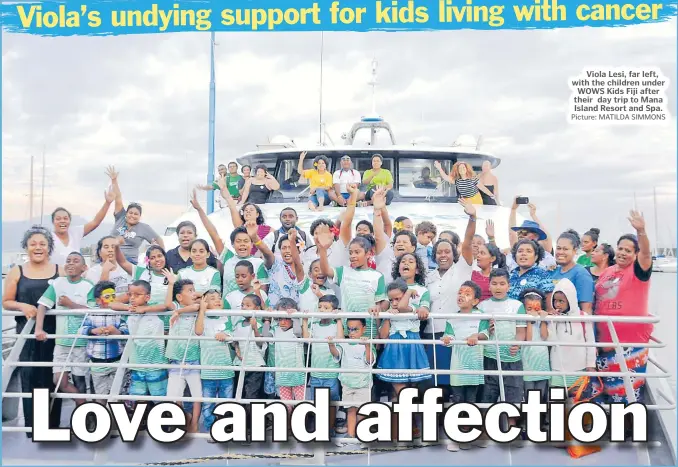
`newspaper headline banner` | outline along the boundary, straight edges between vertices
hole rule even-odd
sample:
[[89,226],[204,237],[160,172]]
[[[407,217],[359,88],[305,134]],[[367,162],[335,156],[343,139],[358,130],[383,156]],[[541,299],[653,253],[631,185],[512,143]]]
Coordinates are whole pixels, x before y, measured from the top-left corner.
[[124,1],[66,1],[3,2],[0,6],[4,31],[47,36],[90,35],[95,36],[203,31],[357,31],[406,31],[471,29],[484,30],[507,29],[539,29],[624,26],[666,21],[676,16],[677,4],[675,0],[670,2],[594,0],[372,0],[232,0],[225,2],[205,0],[195,1],[154,1],[146,0]]

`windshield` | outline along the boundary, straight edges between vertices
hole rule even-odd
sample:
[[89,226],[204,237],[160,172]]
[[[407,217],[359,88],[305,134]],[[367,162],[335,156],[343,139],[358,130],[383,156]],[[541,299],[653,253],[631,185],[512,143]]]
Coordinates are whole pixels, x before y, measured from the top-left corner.
[[[435,160],[431,159],[420,159],[400,158],[399,163],[398,192],[401,197],[420,197],[437,196],[441,197],[454,196],[454,188],[451,188],[448,182],[444,180],[434,164]],[[449,173],[451,165],[450,161],[441,161],[442,168],[447,173]]]

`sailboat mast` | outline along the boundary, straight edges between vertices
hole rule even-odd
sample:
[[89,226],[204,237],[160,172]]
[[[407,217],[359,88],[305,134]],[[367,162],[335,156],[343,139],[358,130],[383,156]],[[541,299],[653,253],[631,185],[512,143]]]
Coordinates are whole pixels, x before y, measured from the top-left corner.
[[659,228],[658,217],[657,206],[656,187],[653,187],[654,212],[655,232],[654,238],[655,242],[655,249],[658,253],[659,251],[658,234]]
[[321,31],[321,37],[320,60],[320,80],[319,103],[319,143],[322,147],[323,143],[323,114],[322,116],[323,108],[323,63],[324,41],[324,33],[325,32]]
[[29,203],[29,220],[30,225],[33,225],[33,173],[34,161],[34,157],[35,156],[31,155],[30,176],[30,180]]
[[[215,160],[215,64],[214,59],[215,37],[215,33],[211,31],[210,52],[210,64],[211,68],[210,75],[209,113],[209,128],[208,151],[208,170],[207,183],[211,186],[214,180]],[[210,214],[214,212],[214,191],[210,189],[207,193],[207,213]]]
[[40,225],[44,224],[43,223],[44,207],[44,203],[45,181],[45,149],[43,146],[42,163],[42,178],[41,197],[40,220]]

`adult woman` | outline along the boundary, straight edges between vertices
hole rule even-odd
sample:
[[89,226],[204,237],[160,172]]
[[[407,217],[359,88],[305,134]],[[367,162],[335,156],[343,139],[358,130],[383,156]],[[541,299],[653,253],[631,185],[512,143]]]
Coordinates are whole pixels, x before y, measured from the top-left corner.
[[111,203],[115,200],[115,193],[113,188],[104,193],[105,201],[103,205],[92,220],[83,225],[71,226],[72,217],[70,212],[66,209],[62,207],[56,208],[52,213],[51,217],[53,225],[53,230],[52,235],[54,242],[54,250],[50,258],[52,263],[62,266],[65,264],[66,258],[71,252],[79,252],[81,248],[81,242],[83,238],[97,228],[105,218]]
[[333,175],[328,170],[329,161],[326,157],[321,155],[316,157],[313,162],[314,169],[304,170],[303,164],[307,151],[300,153],[300,157],[297,170],[303,177],[309,180],[309,195],[308,208],[313,211],[322,210],[325,205],[329,205],[331,201],[338,202],[336,194],[333,189]]
[[[433,258],[439,268],[429,271],[426,278],[426,285],[429,291],[431,300],[430,316],[421,335],[423,339],[429,339],[440,340],[445,332],[447,318],[435,318],[435,314],[458,312],[457,297],[459,289],[464,282],[471,279],[473,267],[472,241],[476,226],[475,209],[471,204],[461,201],[469,218],[461,248],[461,256],[458,252],[457,248],[448,240],[440,238],[433,248]],[[449,370],[451,359],[451,348],[440,345],[426,345],[425,348],[431,368],[445,370]],[[442,386],[445,393],[449,393],[449,375],[440,374],[434,376],[437,386]]]
[[[166,254],[167,267],[171,269],[175,274],[181,269],[192,266],[193,262],[190,256],[190,245],[197,237],[197,228],[191,221],[183,221],[177,226],[176,230],[180,245],[170,250]],[[210,250],[207,263],[211,267],[218,269],[218,262],[216,257]]]
[[555,285],[560,279],[567,278],[574,284],[576,290],[580,308],[584,313],[591,314],[593,301],[594,286],[592,276],[580,265],[575,263],[575,253],[579,247],[580,241],[576,232],[569,230],[561,234],[556,244],[556,258],[557,268],[551,273],[551,279]]
[[452,168],[450,175],[446,174],[439,161],[433,163],[440,173],[442,177],[450,183],[455,185],[458,194],[458,198],[464,200],[468,201],[473,204],[482,205],[483,199],[479,192],[485,193],[491,199],[495,199],[495,195],[483,185],[475,174],[472,168],[468,163],[460,161],[455,163]]
[[245,184],[247,180],[251,177],[251,166],[247,165],[243,165],[241,168],[242,173],[242,177],[238,182],[238,188],[240,196],[242,196],[244,189]]
[[482,292],[480,301],[484,301],[492,296],[489,286],[490,282],[489,276],[491,271],[495,266],[501,268],[505,267],[505,256],[501,252],[497,246],[489,243],[484,243],[477,247],[476,264],[479,269],[472,272],[471,280],[480,286]]
[[[625,234],[617,241],[616,264],[603,271],[596,284],[596,303],[595,314],[605,316],[648,316],[648,302],[652,264],[652,256],[648,237],[645,228],[645,221],[641,213],[631,210],[629,220],[637,235]],[[613,326],[620,343],[648,343],[654,325],[649,323],[614,323]],[[621,350],[627,366],[632,373],[645,373],[649,349],[640,347],[626,347]],[[622,378],[618,377],[603,378],[605,398],[612,402],[629,402]],[[599,348],[597,366],[599,371],[620,372],[620,364],[614,348]],[[597,341],[602,343],[613,342],[608,323],[597,323]],[[632,378],[636,401],[643,403],[645,378]]]
[[509,279],[509,289],[508,296],[513,299],[518,299],[524,290],[534,288],[546,295],[546,303],[550,308],[550,295],[554,288],[550,272],[540,267],[539,262],[544,258],[544,250],[540,244],[536,241],[524,238],[513,245],[512,250],[512,256],[517,263],[517,267],[511,271]]
[[592,228],[582,235],[581,242],[581,249],[583,253],[577,260],[577,264],[579,264],[585,267],[590,267],[592,264],[592,253],[598,245],[600,230],[596,228]]
[[[262,210],[255,204],[251,202],[246,203],[238,210],[236,203],[226,190],[222,188],[222,195],[225,197],[231,216],[232,223],[234,228],[245,226],[249,234],[256,232],[260,239],[264,238],[273,230],[267,223],[266,225]],[[197,197],[194,190],[191,202],[193,206],[200,214],[201,208],[197,201]],[[253,255],[259,250],[253,244],[251,254]]]
[[[241,198],[243,205],[248,201],[255,204],[265,204],[270,193],[280,189],[280,184],[267,170],[266,165],[260,164],[255,167],[255,176],[246,179]],[[226,198],[226,188],[225,186],[220,188],[222,197]]]
[[497,177],[493,174],[491,162],[486,160],[481,164],[481,173],[479,177],[480,183],[490,192],[495,196],[491,197],[489,196],[483,191],[480,192],[484,205],[495,205],[499,204],[499,183]]
[[410,218],[403,216],[398,216],[393,223],[393,234],[403,230],[408,231],[414,233],[415,229],[414,225]]
[[[23,316],[15,317],[17,334],[21,334],[29,319],[36,318],[38,300],[47,289],[50,281],[59,276],[59,267],[49,261],[54,248],[54,239],[48,230],[35,225],[24,234],[21,245],[28,255],[28,263],[11,268],[6,278],[2,305],[4,309],[23,312]],[[21,382],[22,392],[31,393],[34,388],[47,388],[53,393],[55,389],[51,367],[19,367],[17,371]],[[52,362],[55,343],[53,339],[41,341],[34,339],[26,339],[20,355],[20,361],[45,362]],[[54,399],[49,416],[49,428],[59,428],[61,412],[61,399]],[[25,398],[22,403],[25,427],[33,427],[33,406],[31,398]],[[56,316],[48,315],[44,317],[43,330],[48,334],[56,334]],[[33,327],[33,321],[28,326]],[[26,434],[31,438],[31,433]]]
[[164,249],[164,243],[161,237],[147,224],[140,221],[142,210],[141,204],[131,202],[125,210],[117,178],[119,174],[115,171],[114,167],[110,166],[107,171],[112,183],[113,189],[115,193],[115,205],[114,212],[115,224],[111,234],[113,236],[122,236],[125,241],[120,247],[127,260],[137,265],[139,250],[144,240],[150,243],[156,243]]
[[390,205],[394,197],[393,188],[394,180],[390,171],[382,167],[383,165],[383,157],[379,154],[374,154],[372,157],[372,169],[369,169],[364,172],[362,180],[364,185],[366,185],[366,192],[360,197],[370,203],[375,190],[379,186],[384,187],[386,191],[385,194],[386,204]]
[[609,267],[615,265],[615,252],[612,246],[606,243],[603,243],[598,245],[591,255],[591,259],[592,265],[587,267],[586,268],[591,275],[595,284],[598,280],[600,275]]

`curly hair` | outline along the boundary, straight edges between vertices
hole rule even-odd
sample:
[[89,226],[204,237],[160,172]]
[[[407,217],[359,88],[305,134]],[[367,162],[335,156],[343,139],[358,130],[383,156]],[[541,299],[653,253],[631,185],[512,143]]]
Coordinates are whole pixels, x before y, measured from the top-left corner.
[[262,211],[256,204],[248,202],[244,204],[241,208],[239,212],[240,217],[243,223],[245,223],[244,210],[249,206],[253,206],[257,212],[257,216],[256,221],[257,225],[261,225],[265,223],[265,219]]
[[471,165],[467,163],[462,161],[458,161],[453,165],[451,173],[451,177],[455,180],[460,180],[461,176],[459,172],[459,167],[463,164],[466,168],[466,174],[467,178],[471,179],[476,176],[474,171]]
[[53,252],[54,248],[54,240],[50,230],[43,227],[39,225],[33,225],[32,227],[25,231],[20,244],[22,249],[25,250],[27,249],[29,240],[36,235],[43,235],[47,241],[48,249],[48,255],[51,256]]
[[437,264],[437,251],[440,244],[445,243],[449,244],[451,247],[453,258],[453,263],[457,263],[460,255],[456,245],[448,240],[443,238],[438,240],[433,247],[433,259]]
[[394,280],[400,278],[401,278],[399,270],[400,265],[405,257],[412,256],[415,260],[416,266],[416,270],[414,278],[414,282],[419,285],[425,286],[425,282],[427,269],[424,265],[422,260],[419,256],[414,253],[406,253],[395,260],[392,271],[392,276]]
[[529,245],[533,248],[536,258],[535,265],[543,260],[545,253],[544,249],[538,242],[529,239],[523,238],[514,244],[511,250],[511,253],[514,261],[516,261],[517,252],[520,246],[525,245]]

